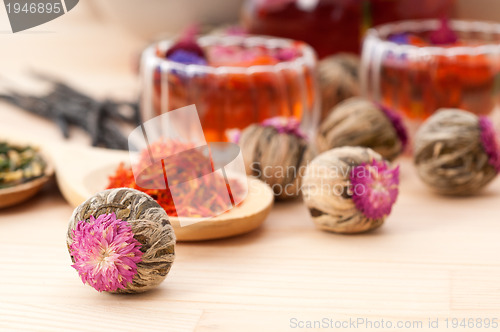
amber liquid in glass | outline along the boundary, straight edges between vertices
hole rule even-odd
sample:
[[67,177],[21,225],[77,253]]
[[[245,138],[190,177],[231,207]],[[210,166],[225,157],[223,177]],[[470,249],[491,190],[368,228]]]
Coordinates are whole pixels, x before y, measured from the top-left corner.
[[410,120],[422,121],[431,115],[439,108],[457,108],[464,109],[479,115],[488,115],[495,108],[495,89],[498,70],[493,59],[483,55],[459,55],[452,57],[436,55],[425,60],[421,59],[409,60],[386,59],[381,68],[380,85],[381,96],[384,104],[400,111]]
[[[278,72],[256,72],[251,74],[229,73],[223,75],[205,73],[192,76],[188,76],[181,72],[172,71],[163,74],[158,70],[154,74],[153,106],[156,115],[192,104],[196,105],[206,139],[208,142],[227,141],[227,129],[243,129],[249,125],[276,116],[293,116],[301,120],[305,113],[313,107],[314,91],[313,73],[304,67],[302,73],[285,69]],[[162,78],[166,74],[168,94],[166,98],[162,94]]]

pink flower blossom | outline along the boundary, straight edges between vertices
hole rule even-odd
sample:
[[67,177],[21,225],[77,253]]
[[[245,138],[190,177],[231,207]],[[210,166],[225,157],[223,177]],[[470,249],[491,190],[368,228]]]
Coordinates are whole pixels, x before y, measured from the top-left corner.
[[292,117],[286,118],[288,117],[274,117],[264,120],[261,124],[262,126],[269,127],[273,127],[280,133],[284,133],[294,135],[300,138],[307,138],[300,128],[300,122],[296,118]]
[[[197,35],[199,32],[199,28],[197,25],[193,25],[185,29],[178,40],[166,51],[166,56],[169,60],[173,54],[179,51],[183,51],[191,57],[196,59],[195,63],[206,61],[205,53],[197,41]],[[186,61],[182,61],[183,63]],[[172,60],[175,61],[175,59]]]
[[440,23],[440,27],[436,30],[431,33],[429,37],[432,45],[447,45],[456,43],[458,41],[458,37],[456,33],[452,29],[450,25],[449,21],[446,17],[442,17]]
[[280,48],[267,48],[264,46],[247,47],[242,45],[227,45],[217,44],[209,47],[208,46],[207,53],[208,62],[214,66],[240,66],[247,67],[259,65],[273,65],[280,62],[291,61],[295,59],[301,55],[300,51],[296,47]]
[[399,166],[393,169],[389,169],[386,162],[373,160],[371,163],[364,163],[353,168],[350,178],[353,192],[352,198],[357,209],[361,211],[367,218],[376,219],[384,217],[389,215],[396,200],[398,195],[399,175]]
[[380,104],[379,105],[380,109],[381,109],[392,124],[396,132],[396,133],[400,140],[402,145],[402,150],[403,152],[406,148],[408,143],[408,135],[406,127],[404,124],[402,117],[397,113],[390,109]]
[[283,48],[277,49],[275,53],[275,57],[280,61],[291,61],[295,59],[300,56],[300,51],[299,53],[298,49],[289,47],[290,48]]
[[485,151],[489,157],[489,162],[500,174],[500,145],[496,137],[496,133],[494,129],[493,125],[489,119],[482,115],[479,119],[479,125],[481,134],[480,138]]
[[72,267],[77,270],[83,282],[91,286],[100,292],[105,291],[115,291],[118,289],[125,289],[137,273],[137,265],[142,259],[141,244],[135,239],[130,225],[126,222],[116,218],[116,214],[101,214],[96,220],[92,215],[89,221],[79,221],[72,233],[73,242],[70,246],[70,252],[74,260]]

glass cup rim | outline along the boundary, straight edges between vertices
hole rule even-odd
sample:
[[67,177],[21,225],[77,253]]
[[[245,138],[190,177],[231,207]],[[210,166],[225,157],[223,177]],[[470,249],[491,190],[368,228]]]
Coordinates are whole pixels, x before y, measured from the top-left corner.
[[238,66],[217,66],[194,64],[186,64],[159,57],[156,53],[157,48],[165,52],[174,42],[173,40],[163,40],[153,43],[144,50],[143,55],[143,60],[148,58],[154,61],[162,68],[166,67],[170,70],[175,70],[198,73],[202,72],[215,74],[222,73],[247,74],[249,72],[266,72],[284,69],[292,69],[298,67],[311,66],[315,66],[317,59],[316,54],[313,48],[304,42],[284,38],[256,35],[233,36],[213,35],[205,35],[198,38],[198,42],[202,47],[217,43],[228,45],[232,45],[242,44],[248,46],[256,45],[274,48],[291,46],[292,44],[298,46],[301,53],[300,56],[290,61],[282,61],[276,64],[266,65],[254,65],[246,67]]
[[500,54],[500,23],[488,21],[464,20],[459,20],[453,19],[449,21],[454,30],[463,32],[497,34],[499,38],[498,42],[491,41],[485,44],[479,45],[439,46],[433,45],[420,46],[414,45],[400,44],[386,39],[391,34],[405,32],[421,32],[439,28],[440,24],[440,20],[436,19],[425,19],[423,20],[407,20],[388,23],[371,28],[367,32],[364,41],[369,42],[381,43],[387,48],[398,53],[417,52],[427,52],[433,54],[441,54],[445,53],[449,55],[469,54],[472,52],[479,54],[487,54],[496,53]]

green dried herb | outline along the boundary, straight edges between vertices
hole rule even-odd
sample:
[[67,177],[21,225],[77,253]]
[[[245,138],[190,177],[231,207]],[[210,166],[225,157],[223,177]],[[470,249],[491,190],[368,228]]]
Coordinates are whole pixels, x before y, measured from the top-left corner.
[[42,157],[39,153],[37,148],[29,146],[12,145],[5,142],[0,142],[0,188],[6,188],[27,182],[42,176],[45,170],[46,164]]

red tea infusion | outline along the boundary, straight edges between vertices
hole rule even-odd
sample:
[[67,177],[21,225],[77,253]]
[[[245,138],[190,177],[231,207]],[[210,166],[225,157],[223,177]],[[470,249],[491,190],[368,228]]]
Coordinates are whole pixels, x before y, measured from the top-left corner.
[[228,141],[227,132],[233,129],[242,129],[253,123],[258,123],[275,116],[293,117],[301,121],[307,131],[315,126],[317,108],[315,95],[316,89],[314,75],[316,60],[313,50],[304,43],[275,38],[250,36],[211,36],[197,37],[193,34],[182,37],[175,43],[160,43],[151,47],[144,53],[142,71],[145,84],[143,98],[143,119],[147,120],[159,115],[195,103],[207,142]]
[[399,111],[408,119],[418,124],[433,114],[439,108],[458,108],[480,115],[491,115],[498,101],[498,80],[500,52],[500,42],[499,25],[494,23],[457,21],[428,21],[410,21],[386,25],[370,31],[364,43],[362,69],[362,84],[365,93],[386,106]]

